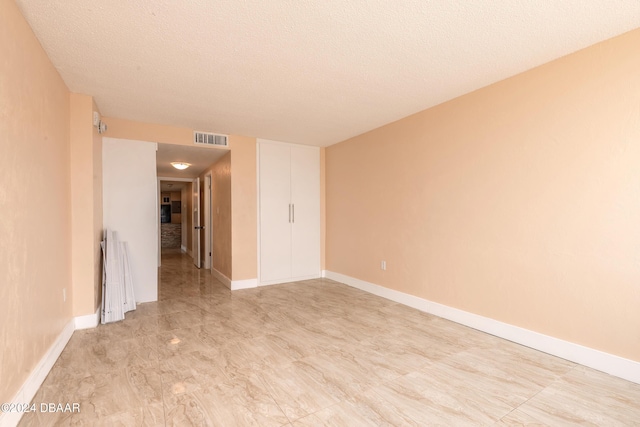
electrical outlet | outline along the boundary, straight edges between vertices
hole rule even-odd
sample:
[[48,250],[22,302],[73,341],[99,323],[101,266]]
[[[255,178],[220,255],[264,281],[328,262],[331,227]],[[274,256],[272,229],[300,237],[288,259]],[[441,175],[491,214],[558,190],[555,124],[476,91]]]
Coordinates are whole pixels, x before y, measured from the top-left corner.
[[63,294],[63,302],[66,302],[66,288],[63,288],[62,292]]
[[382,260],[384,261],[381,261],[381,270],[386,270],[386,261]]

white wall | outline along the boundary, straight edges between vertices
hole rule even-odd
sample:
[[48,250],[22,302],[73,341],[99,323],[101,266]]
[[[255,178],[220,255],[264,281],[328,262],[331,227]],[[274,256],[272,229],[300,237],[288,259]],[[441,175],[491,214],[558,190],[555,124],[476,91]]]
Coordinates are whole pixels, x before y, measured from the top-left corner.
[[128,241],[136,302],[156,301],[158,284],[157,279],[158,227],[157,210],[158,206],[157,193],[156,160],[157,143],[109,138],[103,138],[103,226],[118,232],[120,241]]

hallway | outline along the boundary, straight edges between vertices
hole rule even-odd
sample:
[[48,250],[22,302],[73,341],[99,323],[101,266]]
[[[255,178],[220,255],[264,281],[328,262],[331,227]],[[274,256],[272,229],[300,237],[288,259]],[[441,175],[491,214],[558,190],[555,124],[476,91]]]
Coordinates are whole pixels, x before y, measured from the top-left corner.
[[161,261],[163,266],[159,269],[158,290],[158,301],[164,301],[173,299],[196,298],[201,299],[216,293],[220,295],[229,293],[229,289],[214,277],[211,274],[209,270],[195,268],[193,261],[194,260],[179,249],[168,249],[166,248],[162,250]]
[[598,425],[630,425],[640,421],[640,386],[418,311],[329,280],[320,279],[231,292],[206,271],[196,269],[188,256],[175,251],[163,255],[158,302],[141,304],[124,321],[76,332],[32,402],[80,403],[80,413],[26,413],[20,426],[70,425],[181,426],[384,425],[564,425],[592,423]]

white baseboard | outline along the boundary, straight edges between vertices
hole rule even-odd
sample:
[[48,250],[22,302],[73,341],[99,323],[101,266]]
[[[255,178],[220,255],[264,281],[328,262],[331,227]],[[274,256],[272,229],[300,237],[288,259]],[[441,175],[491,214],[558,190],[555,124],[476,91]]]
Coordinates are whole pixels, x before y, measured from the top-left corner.
[[182,253],[186,253],[187,251],[186,247],[183,245],[181,245],[181,251]]
[[326,278],[327,276],[327,270],[322,270],[321,273],[321,278]]
[[451,307],[398,291],[387,288],[355,278],[326,270],[326,277],[364,291],[414,308],[499,337],[609,374],[632,382],[640,384],[640,362],[634,361],[550,336]]
[[235,280],[231,281],[231,285],[230,289],[233,290],[231,291],[236,290],[254,288],[258,287],[257,286],[257,278],[255,279]]
[[263,281],[258,284],[258,286],[267,286],[285,283],[315,279],[322,277],[321,273],[317,274],[290,278],[283,279],[279,279],[267,281]]
[[[38,363],[11,401],[12,403],[21,404],[29,403],[33,398],[70,339],[75,329],[75,322],[73,318],[67,324],[57,338]],[[0,427],[11,426],[16,426],[20,420],[23,414],[19,412],[10,412],[6,413],[0,413]]]
[[212,268],[211,271],[213,276],[219,280],[232,291],[237,290],[244,289],[253,288],[257,287],[257,279],[236,280],[232,280],[216,269]]
[[91,314],[82,316],[78,316],[74,318],[75,330],[86,329],[94,328],[98,326],[100,318],[100,306],[93,315]]

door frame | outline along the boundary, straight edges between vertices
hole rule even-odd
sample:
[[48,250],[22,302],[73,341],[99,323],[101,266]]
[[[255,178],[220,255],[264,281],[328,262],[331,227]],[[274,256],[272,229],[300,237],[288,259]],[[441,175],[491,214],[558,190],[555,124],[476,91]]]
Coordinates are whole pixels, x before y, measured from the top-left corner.
[[212,255],[213,251],[212,246],[212,208],[212,173],[211,171],[204,175],[204,194],[203,209],[205,233],[204,234],[205,238],[204,245],[204,259],[203,268],[210,270],[213,268]]
[[[158,205],[160,204],[161,198],[161,181],[187,182],[193,182],[193,178],[181,178],[161,177],[157,177],[157,195]],[[161,265],[161,229],[160,212],[160,208],[156,209],[157,218],[157,229],[158,251],[158,267],[162,266]]]
[[202,203],[200,195],[200,177],[193,178],[192,193],[191,195],[192,199],[192,207],[193,227],[192,231],[193,235],[192,244],[193,261],[195,266],[199,269],[201,268],[201,205]]

